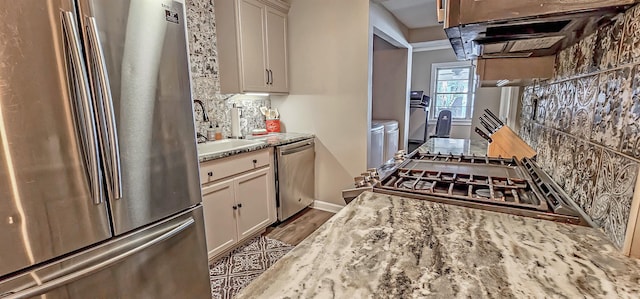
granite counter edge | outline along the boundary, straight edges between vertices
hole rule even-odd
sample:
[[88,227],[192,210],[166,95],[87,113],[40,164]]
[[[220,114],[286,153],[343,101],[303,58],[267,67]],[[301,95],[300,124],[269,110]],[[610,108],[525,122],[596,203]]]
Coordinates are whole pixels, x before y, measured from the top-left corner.
[[199,163],[202,163],[232,156],[244,153],[251,152],[271,147],[274,147],[299,141],[316,138],[312,133],[307,135],[298,136],[290,138],[279,139],[273,142],[265,141],[262,143],[248,147],[230,150],[228,151],[217,153],[200,156],[198,157]]

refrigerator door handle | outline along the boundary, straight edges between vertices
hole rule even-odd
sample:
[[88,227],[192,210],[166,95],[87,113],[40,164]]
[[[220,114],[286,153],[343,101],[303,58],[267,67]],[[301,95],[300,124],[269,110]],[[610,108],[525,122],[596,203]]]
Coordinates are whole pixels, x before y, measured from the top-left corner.
[[93,200],[96,205],[102,204],[103,196],[101,183],[98,146],[98,140],[96,130],[96,125],[90,90],[89,89],[81,52],[81,47],[78,29],[74,14],[68,11],[63,11],[61,17],[65,41],[65,45],[68,50],[67,57],[67,66],[71,69],[73,86],[74,90],[73,94],[78,97],[75,104],[77,108],[75,117],[78,125],[84,127],[79,129],[79,133],[88,153],[85,157],[88,160],[90,187]]
[[14,292],[10,292],[6,297],[2,297],[2,299],[8,299],[29,298],[41,295],[51,290],[70,283],[109,267],[129,257],[145,250],[148,248],[163,242],[173,237],[196,223],[193,217],[189,217],[188,219],[180,222],[167,232],[143,244],[125,252],[116,255],[105,260],[85,268],[74,271],[70,274],[59,277],[43,283],[34,287]]
[[109,179],[111,183],[111,190],[112,198],[117,199],[122,198],[122,181],[120,155],[117,130],[110,85],[108,80],[106,65],[104,59],[104,52],[98,36],[98,29],[95,17],[87,17],[88,24],[87,31],[91,61],[93,64],[91,68],[95,71],[100,90],[96,94],[96,99],[98,94],[101,94],[100,104],[105,115],[106,129],[107,132],[103,132],[108,136],[102,136],[105,141],[103,146],[108,146],[108,149],[103,149],[105,154],[108,155],[108,163],[106,167],[109,167]]
[[302,146],[296,147],[295,148],[283,149],[280,152],[280,156],[283,156],[295,153],[309,149],[314,147],[314,144],[310,142]]

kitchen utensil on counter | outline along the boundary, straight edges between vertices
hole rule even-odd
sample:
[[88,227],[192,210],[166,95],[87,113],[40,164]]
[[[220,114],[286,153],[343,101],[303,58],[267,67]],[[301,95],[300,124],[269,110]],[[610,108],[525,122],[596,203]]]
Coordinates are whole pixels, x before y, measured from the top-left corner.
[[241,137],[240,126],[240,107],[237,107],[234,103],[231,112],[231,137],[234,138],[239,138]]
[[494,129],[481,117],[479,119],[481,124],[489,133],[490,136],[493,133]]
[[278,114],[277,109],[272,109],[268,108],[265,115],[267,119],[278,119],[279,117],[279,112]]
[[492,141],[491,137],[479,128],[477,127],[474,128],[474,129],[476,133],[480,135],[482,138],[486,140],[490,143],[492,142]]
[[483,110],[497,123],[501,126],[504,126],[504,122],[501,121],[491,110],[487,109]]
[[280,132],[281,129],[280,124],[280,120],[278,119],[266,119],[266,131],[269,133],[276,132]]
[[496,124],[498,123],[493,120],[493,119],[489,117],[485,114],[482,115],[482,116],[491,126],[495,128],[494,130],[495,132],[498,128],[499,130],[500,125]]
[[490,128],[489,131],[489,132],[494,133],[501,127],[498,125],[486,115],[484,115],[479,118],[485,121],[484,122],[488,124]]
[[536,151],[532,148],[524,141],[512,130],[507,126],[503,126],[491,135],[493,141],[489,144],[488,151],[488,156],[495,156],[510,157],[514,156],[520,159],[525,157],[530,158],[534,157],[536,155]]

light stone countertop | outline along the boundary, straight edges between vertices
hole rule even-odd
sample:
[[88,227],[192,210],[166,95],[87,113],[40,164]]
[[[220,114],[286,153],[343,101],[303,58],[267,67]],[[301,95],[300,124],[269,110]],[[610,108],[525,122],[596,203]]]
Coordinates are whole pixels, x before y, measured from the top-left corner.
[[568,298],[638,298],[640,294],[640,261],[625,257],[596,229],[524,217],[369,192],[365,192],[348,205],[260,276],[239,294],[237,298]]
[[312,134],[302,133],[271,133],[267,135],[257,136],[247,136],[246,139],[251,140],[259,140],[264,142],[252,146],[206,155],[200,156],[198,157],[200,163],[213,160],[235,155],[242,153],[254,151],[262,149],[291,143],[316,137]]

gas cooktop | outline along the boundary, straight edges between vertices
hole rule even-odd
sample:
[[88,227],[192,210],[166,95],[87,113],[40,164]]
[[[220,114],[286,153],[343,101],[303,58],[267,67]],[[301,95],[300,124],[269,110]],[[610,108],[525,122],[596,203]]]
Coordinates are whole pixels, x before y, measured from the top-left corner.
[[375,192],[427,200],[524,216],[582,225],[588,225],[556,184],[536,164],[533,160],[526,158],[522,159],[479,156],[469,156],[415,152],[381,178],[376,178],[375,172],[367,177],[366,173],[356,179],[357,187],[369,186]]

